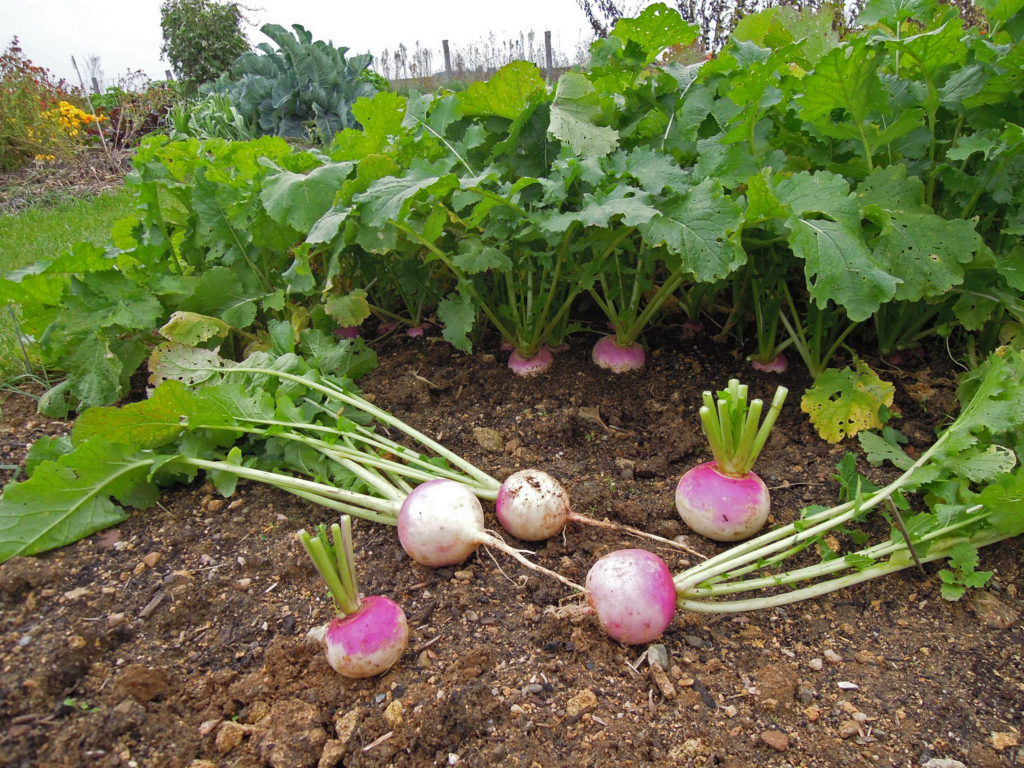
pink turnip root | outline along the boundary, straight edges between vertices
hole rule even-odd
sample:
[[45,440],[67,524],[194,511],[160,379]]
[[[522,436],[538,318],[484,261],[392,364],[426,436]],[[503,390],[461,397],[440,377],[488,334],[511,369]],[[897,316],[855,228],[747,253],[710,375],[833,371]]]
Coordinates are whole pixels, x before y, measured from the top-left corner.
[[694,532],[717,541],[727,542],[745,539],[759,531],[764,525],[770,512],[770,498],[766,485],[754,471],[738,476],[723,473],[715,462],[707,462],[696,466],[683,475],[676,488],[675,503],[681,517]]
[[762,361],[755,358],[751,359],[751,367],[759,371],[773,373],[782,373],[786,371],[788,367],[788,361],[784,353],[779,352],[770,360],[766,361]]
[[350,517],[346,515],[331,527],[333,545],[323,525],[313,538],[304,529],[298,532],[297,537],[325,582],[334,602],[336,615],[321,634],[327,663],[342,676],[352,678],[370,677],[384,672],[396,662],[408,646],[409,630],[404,612],[396,603],[384,596],[360,597],[355,571]]
[[508,361],[508,367],[519,376],[528,377],[536,376],[549,370],[553,362],[553,353],[546,347],[541,347],[534,355],[525,359],[518,350],[513,350]]
[[643,348],[637,341],[625,346],[619,344],[615,335],[605,335],[594,346],[592,356],[595,363],[599,366],[610,370],[615,373],[622,373],[642,369],[645,364],[645,353]]
[[626,549],[613,552],[599,559],[588,572],[585,582],[588,603],[595,613],[602,628],[615,640],[632,645],[649,643],[659,637],[673,621],[676,605],[676,593],[672,575],[664,561],[654,553],[638,549]]
[[346,677],[359,678],[375,676],[387,670],[397,661],[408,646],[408,625],[403,609],[387,597],[374,595],[362,598],[359,607],[354,613],[337,617],[328,624],[324,640],[325,652],[328,663],[334,670]]
[[731,542],[749,537],[761,529],[767,520],[770,508],[769,492],[762,481],[751,469],[767,439],[788,392],[785,387],[778,387],[764,422],[758,426],[763,404],[760,399],[747,402],[747,387],[732,378],[727,389],[719,392],[717,407],[710,392],[703,392],[704,403],[699,412],[703,429],[710,445],[714,461],[696,466],[683,475],[676,488],[675,505],[683,521],[695,532],[716,541]]

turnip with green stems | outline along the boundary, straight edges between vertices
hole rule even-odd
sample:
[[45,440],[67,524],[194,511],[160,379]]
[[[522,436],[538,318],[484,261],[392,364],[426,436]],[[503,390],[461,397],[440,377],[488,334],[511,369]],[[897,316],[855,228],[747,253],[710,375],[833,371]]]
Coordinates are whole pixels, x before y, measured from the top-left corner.
[[365,678],[383,673],[397,661],[408,646],[409,631],[405,615],[401,607],[387,597],[375,596],[360,598],[355,571],[350,516],[344,515],[340,524],[331,525],[333,545],[328,539],[325,527],[321,526],[315,538],[302,529],[296,534],[327,586],[335,605],[336,617],[327,625],[323,642],[328,664],[345,678]]
[[704,403],[699,412],[703,429],[715,460],[698,465],[683,475],[676,488],[675,503],[681,518],[694,531],[713,540],[727,542],[740,540],[751,536],[762,528],[769,514],[770,502],[768,489],[752,467],[760,453],[776,420],[788,392],[785,387],[778,387],[764,422],[758,427],[763,405],[760,399],[747,402],[747,386],[732,378],[726,390],[718,392],[717,408],[710,391],[703,392]]

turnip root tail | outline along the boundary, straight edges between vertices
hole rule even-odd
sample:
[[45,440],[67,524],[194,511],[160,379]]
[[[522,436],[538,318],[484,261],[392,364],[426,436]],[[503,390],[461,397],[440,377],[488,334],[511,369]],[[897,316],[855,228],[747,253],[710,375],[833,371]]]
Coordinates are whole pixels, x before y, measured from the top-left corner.
[[570,511],[569,520],[582,524],[590,525],[609,530],[619,531],[654,541],[670,547],[684,551],[703,560],[708,558],[707,556],[681,543],[642,530],[605,520],[600,520]]
[[516,549],[496,536],[485,532],[479,540],[480,544],[497,549],[517,560],[520,564],[534,571],[553,578],[576,591],[581,593],[585,591],[583,587],[558,573],[531,561],[524,556],[521,551]]

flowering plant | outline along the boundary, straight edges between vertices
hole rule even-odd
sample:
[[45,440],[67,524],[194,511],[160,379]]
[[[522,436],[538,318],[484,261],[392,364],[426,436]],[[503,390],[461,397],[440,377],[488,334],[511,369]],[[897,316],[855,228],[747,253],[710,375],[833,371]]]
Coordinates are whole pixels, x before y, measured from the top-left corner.
[[7,169],[17,167],[32,159],[47,160],[70,156],[88,135],[88,127],[95,124],[95,118],[78,107],[75,102],[84,103],[79,92],[62,79],[54,79],[46,69],[35,65],[25,56],[15,37],[0,57],[0,168]]

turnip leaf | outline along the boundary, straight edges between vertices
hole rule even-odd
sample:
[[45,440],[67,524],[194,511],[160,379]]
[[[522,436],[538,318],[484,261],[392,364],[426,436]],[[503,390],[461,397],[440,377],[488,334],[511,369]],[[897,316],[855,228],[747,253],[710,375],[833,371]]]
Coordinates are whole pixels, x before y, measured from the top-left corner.
[[546,86],[536,65],[525,61],[514,61],[504,66],[486,81],[471,83],[466,90],[457,96],[463,115],[492,115],[515,120],[526,107],[534,93],[545,90]]
[[869,366],[861,360],[856,360],[856,371],[848,367],[842,370],[826,369],[802,398],[801,409],[808,414],[811,421],[823,439],[834,443],[866,429],[880,428],[882,424],[878,414],[881,406],[892,406],[895,389],[892,384],[881,380]]

